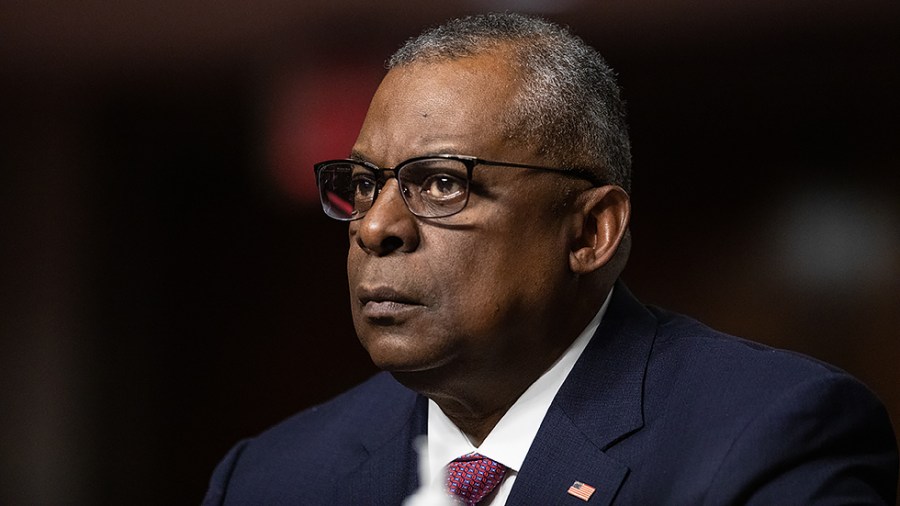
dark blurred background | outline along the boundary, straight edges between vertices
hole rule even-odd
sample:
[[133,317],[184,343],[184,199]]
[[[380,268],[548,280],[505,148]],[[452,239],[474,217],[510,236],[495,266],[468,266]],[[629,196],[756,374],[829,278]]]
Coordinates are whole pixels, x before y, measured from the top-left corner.
[[214,465],[233,443],[356,383],[374,372],[350,325],[344,268],[345,226],[325,219],[313,197],[311,163],[347,154],[388,55],[405,39],[450,16],[478,11],[514,9],[541,13],[568,25],[603,52],[618,71],[630,108],[635,162],[633,256],[624,278],[643,301],[686,312],[720,329],[833,362],[862,379],[885,401],[895,422],[900,421],[900,98],[900,4],[894,1],[546,0],[363,1],[85,0],[78,2],[3,2],[0,6],[0,449],[0,504],[199,504]]

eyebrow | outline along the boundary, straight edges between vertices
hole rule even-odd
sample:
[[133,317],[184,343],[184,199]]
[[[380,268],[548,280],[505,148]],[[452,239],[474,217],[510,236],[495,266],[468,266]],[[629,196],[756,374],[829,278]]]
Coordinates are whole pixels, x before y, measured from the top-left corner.
[[354,150],[349,154],[350,159],[358,160],[363,161],[370,163],[373,163],[370,159],[358,151]]
[[[460,156],[466,154],[456,149],[447,148],[443,149],[431,150],[424,153],[415,155],[407,159],[431,156],[450,155],[455,155]],[[349,156],[351,159],[365,162],[380,166],[370,158],[359,151],[352,150]]]

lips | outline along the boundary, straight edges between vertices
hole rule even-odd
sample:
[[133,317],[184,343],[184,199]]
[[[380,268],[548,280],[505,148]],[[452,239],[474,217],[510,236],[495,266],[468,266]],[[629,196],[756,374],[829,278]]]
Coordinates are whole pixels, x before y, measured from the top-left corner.
[[414,311],[424,307],[422,303],[414,297],[408,295],[389,287],[378,287],[374,288],[359,288],[356,293],[361,306],[361,315],[372,320],[395,320],[403,317]]

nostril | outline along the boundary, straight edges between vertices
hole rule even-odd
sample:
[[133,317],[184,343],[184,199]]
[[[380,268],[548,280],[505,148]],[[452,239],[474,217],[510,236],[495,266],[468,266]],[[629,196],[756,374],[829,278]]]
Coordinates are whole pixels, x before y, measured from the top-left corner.
[[400,249],[403,245],[403,240],[396,236],[388,236],[381,241],[381,254],[387,254]]

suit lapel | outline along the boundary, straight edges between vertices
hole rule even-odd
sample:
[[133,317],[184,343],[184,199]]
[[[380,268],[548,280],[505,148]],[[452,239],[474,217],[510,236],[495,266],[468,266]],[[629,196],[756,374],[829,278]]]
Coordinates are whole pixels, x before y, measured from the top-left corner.
[[628,468],[608,457],[586,437],[557,408],[553,414],[549,413],[517,476],[507,504],[538,504],[545,505],[568,504],[585,504],[582,500],[566,493],[576,480],[596,488],[587,504],[594,506],[610,504],[628,472]]
[[656,319],[632,296],[624,285],[620,283],[616,285],[609,309],[596,333],[555,397],[516,479],[508,504],[585,504],[582,500],[566,493],[568,489],[576,480],[596,488],[587,505],[610,505],[628,473],[627,466],[609,457],[604,451],[643,426],[643,381],[656,329]]
[[[344,482],[338,491],[336,504],[371,505],[398,505],[418,487],[417,454],[413,443],[417,437],[425,434],[427,429],[427,399],[419,395],[415,395],[408,417],[398,417],[401,422],[387,430],[381,430],[377,435],[363,438],[362,443],[368,453],[368,457],[347,473]],[[395,406],[391,408],[400,412],[402,407]]]

